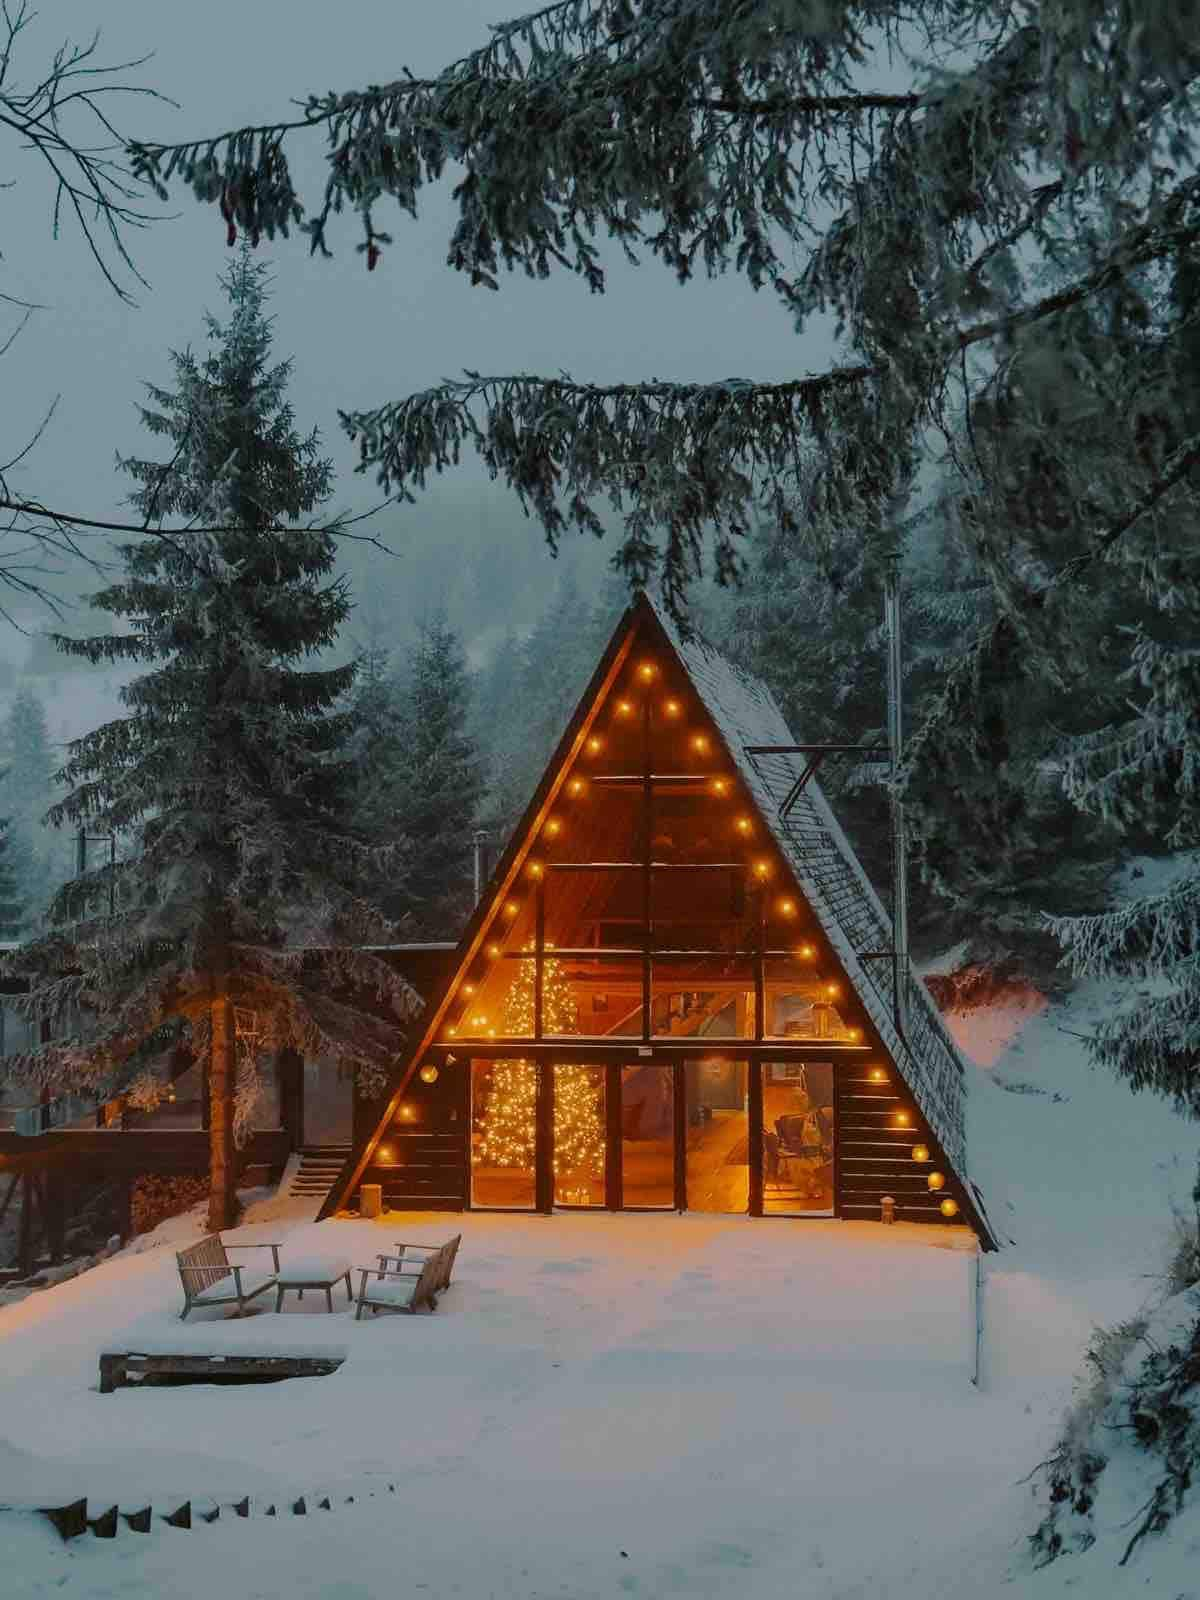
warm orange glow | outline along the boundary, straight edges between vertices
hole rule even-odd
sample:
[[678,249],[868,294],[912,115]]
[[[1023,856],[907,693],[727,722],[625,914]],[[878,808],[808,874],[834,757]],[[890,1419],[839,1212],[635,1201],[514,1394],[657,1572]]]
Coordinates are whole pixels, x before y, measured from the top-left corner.
[[589,753],[596,754],[600,752],[603,746],[602,740],[597,736],[593,735],[587,740],[586,747]]
[[811,960],[815,958],[816,954],[815,946],[809,943],[804,943],[799,946],[797,950],[798,957],[805,960]]
[[642,681],[647,683],[653,681],[657,674],[657,667],[652,663],[647,661],[642,663],[638,668],[638,676]]
[[779,901],[778,906],[779,913],[783,916],[788,917],[795,915],[796,911],[796,904],[792,899],[785,897]]
[[569,781],[567,788],[568,794],[573,797],[577,797],[583,794],[586,786],[583,778],[575,777]]
[[481,1027],[486,1026],[488,1018],[483,1014],[479,1014],[472,1017],[471,1021],[473,1026]]
[[400,1120],[409,1121],[413,1120],[415,1115],[414,1108],[409,1104],[403,1104],[399,1109],[399,1116]]
[[744,836],[749,836],[753,831],[753,824],[751,819],[747,816],[739,816],[735,822],[735,827],[738,832]]
[[468,996],[472,995],[475,991],[475,986],[471,983],[464,983],[461,990],[462,994]]
[[938,1171],[931,1171],[927,1177],[927,1185],[930,1190],[936,1192],[944,1188],[946,1180],[944,1175]]
[[692,736],[690,743],[693,750],[700,754],[704,754],[708,752],[710,748],[710,742],[707,736],[703,734],[696,734]]
[[885,1071],[879,1066],[871,1068],[869,1075],[871,1081],[878,1083],[885,1083],[887,1080]]
[[771,863],[764,859],[754,863],[754,872],[757,877],[761,879],[765,879],[769,877],[771,873]]
[[860,1042],[862,1038],[862,1029],[855,1027],[851,1027],[848,1031],[849,1038],[853,1042]]
[[663,709],[666,715],[672,717],[678,716],[681,712],[682,708],[678,700],[672,698],[665,700]]
[[487,1036],[490,1038],[496,1038],[496,1030],[493,1028],[489,1028],[487,1031]]
[[492,942],[487,945],[486,949],[486,953],[489,958],[494,959],[500,955],[501,949],[499,944]]
[[902,1110],[895,1113],[895,1124],[900,1127],[909,1127],[911,1120],[908,1112]]
[[562,832],[562,823],[557,817],[550,817],[545,824],[545,832],[546,836],[551,838],[556,837]]
[[940,1209],[942,1215],[947,1218],[951,1218],[958,1214],[959,1208],[956,1201],[948,1197],[941,1202]]
[[728,794],[730,787],[728,780],[722,777],[717,777],[712,780],[712,790],[715,795],[722,796]]
[[631,715],[634,709],[632,703],[624,698],[616,702],[615,710],[618,715],[624,717]]
[[427,1063],[421,1067],[419,1074],[421,1081],[431,1085],[437,1081],[439,1074],[439,1070],[437,1066],[431,1063]]
[[503,909],[506,916],[515,916],[519,909],[519,904],[514,900],[509,900],[505,902]]
[[543,865],[540,861],[535,860],[529,863],[527,869],[530,876],[536,879],[542,878],[544,870]]
[[458,1031],[457,1027],[448,1027],[447,1032],[448,1036],[456,1038]]
[[381,1144],[377,1150],[377,1157],[380,1164],[393,1164],[395,1160],[395,1153],[393,1147],[386,1144]]
[[832,982],[825,985],[825,993],[830,998],[836,998],[840,991],[839,986]]
[[923,1144],[917,1144],[912,1149],[911,1155],[914,1162],[922,1163],[930,1160],[930,1152],[928,1147]]

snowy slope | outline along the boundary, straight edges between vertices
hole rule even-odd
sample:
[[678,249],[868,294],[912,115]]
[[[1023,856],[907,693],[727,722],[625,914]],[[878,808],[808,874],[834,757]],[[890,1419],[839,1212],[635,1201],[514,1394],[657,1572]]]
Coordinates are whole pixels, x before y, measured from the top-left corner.
[[[231,1325],[210,1313],[196,1322],[196,1339],[341,1343],[350,1355],[334,1377],[251,1388],[94,1392],[100,1347],[180,1328],[172,1246],[136,1251],[0,1313],[0,1500],[20,1503],[52,1486],[125,1505],[330,1493],[336,1514],[243,1521],[64,1545],[36,1520],[0,1512],[0,1544],[12,1551],[4,1595],[211,1597],[217,1572],[223,1599],[283,1593],[293,1596],[660,1596],[906,1600],[952,1597],[1190,1595],[1200,1520],[1189,1510],[1168,1536],[1117,1573],[1109,1531],[1089,1553],[1033,1574],[1024,1548],[1036,1511],[1021,1478],[1047,1453],[1092,1325],[1129,1316],[1149,1289],[1169,1227],[1169,1206],[1191,1187],[1196,1135],[1165,1108],[1090,1072],[1079,1037],[1113,997],[1089,988],[1064,1007],[955,1022],[963,1043],[1010,1028],[1011,1042],[971,1087],[971,1151],[998,1226],[1017,1241],[987,1265],[985,1388],[971,1387],[970,1255],[951,1249],[952,1230],[656,1216],[448,1217],[318,1225],[314,1232],[362,1260],[402,1234],[436,1240],[464,1229],[455,1285],[435,1316],[354,1322],[309,1305]],[[298,1227],[285,1212],[254,1220],[241,1236],[274,1238]],[[176,1245],[197,1224],[181,1219],[164,1228]]]

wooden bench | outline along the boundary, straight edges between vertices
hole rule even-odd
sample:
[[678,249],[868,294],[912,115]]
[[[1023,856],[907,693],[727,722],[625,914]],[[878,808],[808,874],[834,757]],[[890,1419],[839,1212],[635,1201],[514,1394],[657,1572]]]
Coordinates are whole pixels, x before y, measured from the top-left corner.
[[[438,1295],[449,1286],[451,1272],[461,1238],[461,1234],[439,1247],[399,1244],[399,1254],[378,1254],[376,1269],[359,1268],[360,1286],[354,1320],[360,1320],[364,1307],[370,1307],[373,1314],[382,1309],[414,1313],[423,1306],[431,1312],[436,1310]],[[408,1255],[409,1250],[427,1252],[420,1261]]]
[[[179,1319],[184,1321],[193,1307],[236,1304],[239,1316],[250,1301],[275,1286],[279,1268],[278,1243],[226,1245],[218,1234],[212,1234],[177,1255],[177,1263],[186,1303]],[[235,1250],[253,1250],[269,1249],[272,1253],[274,1271],[270,1274],[255,1272],[229,1262],[227,1252]],[[249,1274],[243,1282],[244,1271]]]
[[108,1352],[99,1355],[100,1393],[107,1394],[127,1385],[131,1375],[150,1379],[170,1377],[202,1381],[206,1378],[252,1377],[261,1381],[273,1381],[286,1378],[330,1375],[342,1365],[345,1357],[338,1355],[288,1354],[230,1355],[169,1352]]

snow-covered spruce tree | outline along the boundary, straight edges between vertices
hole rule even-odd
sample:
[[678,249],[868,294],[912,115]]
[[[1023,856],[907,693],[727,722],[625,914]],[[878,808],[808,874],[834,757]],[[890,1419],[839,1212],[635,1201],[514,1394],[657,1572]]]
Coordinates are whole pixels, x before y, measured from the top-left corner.
[[425,624],[410,654],[400,709],[400,760],[394,774],[395,824],[412,844],[404,880],[383,899],[392,917],[406,917],[416,931],[430,938],[455,937],[472,909],[473,831],[478,824],[483,791],[482,765],[469,729],[470,679],[461,642],[443,617],[434,617]]
[[330,526],[292,526],[328,497],[331,475],[315,433],[300,437],[286,398],[289,364],[270,365],[265,272],[242,251],[222,280],[228,320],[207,319],[212,350],[202,363],[189,353],[174,354],[175,388],[152,387],[142,422],[168,446],[166,462],[131,458],[120,463],[139,485],[131,500],[150,527],[167,518],[186,529],[124,546],[125,577],[91,598],[129,630],[91,640],[60,639],[62,649],[89,659],[146,663],[149,669],[121,691],[127,715],[72,743],[62,776],[71,791],[52,813],[54,821],[138,836],[139,850],[64,887],[52,908],[53,930],[21,954],[39,975],[29,999],[31,1011],[57,1019],[54,1041],[13,1064],[45,1086],[110,1088],[177,1023],[188,1028],[192,1050],[207,1064],[211,1101],[211,1228],[234,1221],[235,1008],[253,1009],[264,1047],[292,1045],[356,1070],[375,1089],[391,1065],[417,996],[378,956],[365,949],[389,930],[360,887],[376,859],[347,821],[354,794],[352,765],[340,755],[351,733],[351,717],[335,708],[350,689],[355,668],[307,669],[307,659],[332,643],[349,607],[343,584],[331,576],[337,547]]
[[19,686],[0,731],[0,756],[5,768],[0,780],[0,813],[8,816],[13,859],[20,891],[30,917],[39,919],[65,874],[56,868],[55,857],[66,860],[66,845],[47,829],[43,820],[57,793],[52,777],[57,763],[49,738],[44,703],[29,685]]
[[20,867],[10,822],[0,820],[0,941],[17,941],[24,931],[27,913],[27,907],[22,893]]

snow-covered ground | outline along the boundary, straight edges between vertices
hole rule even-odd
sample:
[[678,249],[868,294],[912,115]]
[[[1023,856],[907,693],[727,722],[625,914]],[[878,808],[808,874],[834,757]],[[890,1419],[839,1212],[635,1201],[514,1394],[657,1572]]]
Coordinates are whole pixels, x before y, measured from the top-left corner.
[[[1192,1595],[1200,1520],[1193,1511],[1118,1574],[1111,1539],[1035,1575],[1024,1552],[1034,1512],[1022,1478],[1046,1453],[1092,1326],[1130,1315],[1149,1291],[1169,1234],[1169,1205],[1188,1194],[1196,1135],[1161,1105],[1088,1070],[1079,1037],[1112,997],[1093,988],[1065,1008],[1027,1009],[1000,1058],[973,1085],[972,1162],[998,1226],[1017,1242],[988,1261],[984,1387],[972,1387],[971,1254],[952,1248],[959,1231],[691,1216],[427,1217],[310,1225],[279,1201],[256,1204],[239,1239],[285,1238],[293,1251],[320,1240],[362,1262],[400,1237],[437,1241],[463,1229],[454,1285],[433,1317],[328,1317],[318,1297],[237,1323],[203,1312],[185,1325],[197,1343],[344,1347],[347,1360],[334,1376],[263,1386],[96,1391],[98,1350],[179,1334],[174,1245],[196,1233],[197,1219],[179,1219],[95,1271],[0,1311],[0,1495],[15,1504],[87,1493],[93,1507],[222,1503],[331,1499],[333,1510],[203,1525],[63,1543],[37,1518],[0,1512],[3,1595],[239,1597],[496,1597],[738,1596],[740,1600],[926,1600],[934,1596]],[[976,1019],[990,1041],[1003,1019]]]

